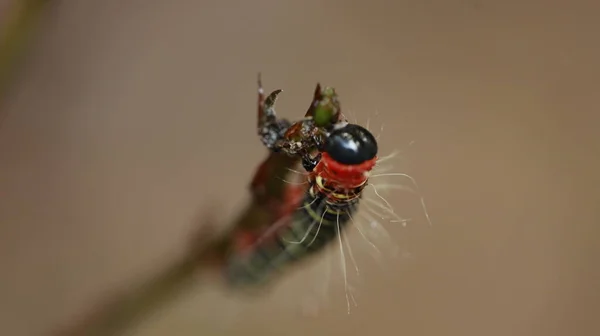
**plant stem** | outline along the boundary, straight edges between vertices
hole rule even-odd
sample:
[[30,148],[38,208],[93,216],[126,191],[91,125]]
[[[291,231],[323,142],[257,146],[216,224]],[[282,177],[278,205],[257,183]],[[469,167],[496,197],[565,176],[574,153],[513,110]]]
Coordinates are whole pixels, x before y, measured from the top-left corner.
[[254,196],[248,205],[230,225],[226,233],[209,243],[194,243],[191,249],[183,258],[169,266],[133,290],[125,292],[115,298],[107,305],[94,312],[82,322],[56,334],[63,336],[77,336],[82,335],[91,336],[118,335],[134,325],[143,318],[148,316],[175,298],[198,279],[197,275],[220,269],[223,260],[230,250],[235,230],[255,227],[274,222],[273,204],[281,203],[285,189],[285,182],[275,176],[285,176],[289,170],[297,163],[297,159],[292,158],[279,154],[271,153],[258,170],[251,190]]

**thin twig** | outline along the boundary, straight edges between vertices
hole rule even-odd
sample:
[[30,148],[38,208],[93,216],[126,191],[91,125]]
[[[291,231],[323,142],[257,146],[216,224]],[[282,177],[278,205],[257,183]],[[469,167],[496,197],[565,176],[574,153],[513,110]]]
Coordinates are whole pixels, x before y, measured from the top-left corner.
[[[218,238],[207,243],[205,237],[201,237],[193,243],[187,255],[152,277],[141,285],[131,290],[123,292],[79,323],[56,333],[57,336],[90,336],[119,335],[175,298],[198,279],[196,275],[218,269],[231,247],[234,230],[262,225],[274,221],[272,209],[274,203],[282,202],[286,183],[272,176],[282,176],[298,162],[296,160],[280,154],[271,153],[257,172],[257,176],[264,174],[266,178],[253,186],[252,190],[254,197],[247,207],[229,227],[229,230]],[[202,223],[204,227],[212,225],[209,218]]]

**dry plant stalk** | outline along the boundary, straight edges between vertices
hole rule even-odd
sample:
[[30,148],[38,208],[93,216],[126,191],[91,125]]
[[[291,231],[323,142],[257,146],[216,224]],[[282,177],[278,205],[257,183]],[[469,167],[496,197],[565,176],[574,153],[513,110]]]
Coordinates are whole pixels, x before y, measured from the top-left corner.
[[[189,285],[198,278],[194,276],[201,272],[219,269],[232,244],[233,232],[228,231],[218,237],[209,241],[202,229],[213,225],[215,223],[206,222],[206,218],[202,221],[200,236],[192,242],[189,252],[181,259],[153,276],[146,282],[130,291],[126,291],[110,299],[108,303],[103,304],[83,320],[75,325],[54,334],[58,336],[88,336],[117,335],[123,332],[141,319],[175,298]],[[251,185],[252,198],[250,202],[233,223],[227,226],[233,230],[263,225],[274,221],[272,209],[282,202],[285,185],[285,181],[272,177],[285,175],[288,170],[298,164],[298,159],[281,154],[271,152],[267,158],[260,166]]]

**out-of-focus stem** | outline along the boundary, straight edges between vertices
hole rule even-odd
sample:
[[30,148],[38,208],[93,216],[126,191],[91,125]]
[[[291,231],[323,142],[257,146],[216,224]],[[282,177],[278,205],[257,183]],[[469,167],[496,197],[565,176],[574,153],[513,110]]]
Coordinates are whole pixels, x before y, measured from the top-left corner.
[[207,244],[205,239],[200,239],[198,243],[193,244],[188,254],[181,259],[160,272],[141,285],[112,299],[109,304],[102,307],[84,320],[73,327],[61,331],[56,335],[65,336],[90,336],[119,335],[127,329],[143,318],[148,316],[178,296],[191,284],[200,278],[196,276],[200,273],[218,269],[231,247],[235,231],[241,229],[257,227],[276,220],[276,214],[272,211],[283,200],[285,189],[285,182],[281,179],[276,177],[285,176],[289,170],[297,163],[297,159],[288,157],[281,154],[271,153],[259,168],[251,187],[253,197],[247,206],[221,236],[211,240]]

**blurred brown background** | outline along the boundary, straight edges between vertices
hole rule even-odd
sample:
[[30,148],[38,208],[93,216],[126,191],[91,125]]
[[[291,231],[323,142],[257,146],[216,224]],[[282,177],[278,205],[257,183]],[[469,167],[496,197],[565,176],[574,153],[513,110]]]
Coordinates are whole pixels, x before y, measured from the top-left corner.
[[[382,153],[409,148],[397,170],[407,169],[419,182],[434,224],[429,228],[421,217],[411,229],[389,231],[401,241],[410,240],[411,261],[390,264],[384,273],[362,261],[369,280],[360,287],[359,308],[346,317],[344,293],[332,295],[332,304],[315,318],[301,316],[295,310],[278,309],[272,301],[287,301],[286,292],[282,290],[255,309],[244,309],[227,330],[205,314],[230,311],[232,306],[193,288],[133,331],[135,335],[367,335],[599,335],[600,330],[599,212],[596,207],[599,185],[598,96],[600,72],[599,3],[592,1],[416,1],[194,1],[89,0],[57,2],[47,11],[22,73],[2,108],[6,117],[0,131],[0,335],[46,335],[53,327],[82,316],[103,294],[139,280],[177,258],[184,251],[198,211],[209,204],[218,204],[224,224],[247,200],[246,184],[265,152],[254,133],[257,71],[262,71],[266,90],[285,89],[277,106],[280,114],[294,119],[304,113],[316,82],[337,87],[344,107],[363,121],[379,112],[375,125],[386,124],[381,143]],[[401,207],[405,196],[391,196],[390,202]],[[404,210],[419,215],[417,202]]]

